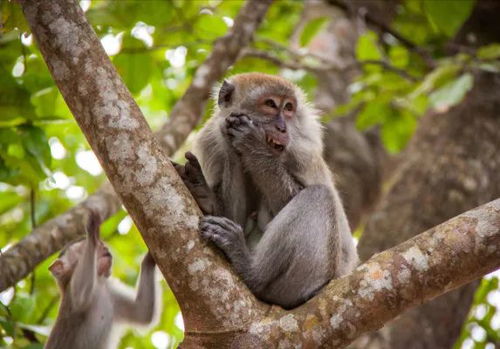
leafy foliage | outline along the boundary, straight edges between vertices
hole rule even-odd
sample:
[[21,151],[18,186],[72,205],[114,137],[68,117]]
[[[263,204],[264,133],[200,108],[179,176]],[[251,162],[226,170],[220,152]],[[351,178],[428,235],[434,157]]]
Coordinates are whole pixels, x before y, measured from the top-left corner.
[[356,57],[363,67],[363,72],[351,86],[353,92],[349,102],[337,108],[334,115],[343,115],[356,110],[360,110],[357,119],[357,126],[362,130],[375,126],[380,126],[383,141],[387,149],[394,154],[402,150],[414,132],[419,118],[430,109],[438,114],[447,111],[462,101],[473,86],[474,73],[480,71],[499,72],[500,66],[498,59],[500,52],[498,45],[494,44],[470,50],[451,56],[442,50],[444,43],[456,34],[471,12],[475,2],[471,0],[459,1],[408,0],[402,6],[394,24],[395,30],[415,46],[411,46],[386,33],[382,35],[370,30],[361,35],[356,46]]

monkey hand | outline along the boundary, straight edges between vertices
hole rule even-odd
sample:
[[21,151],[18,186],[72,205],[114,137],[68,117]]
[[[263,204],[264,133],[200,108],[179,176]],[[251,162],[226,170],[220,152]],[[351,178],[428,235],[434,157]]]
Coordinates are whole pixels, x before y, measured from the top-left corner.
[[188,151],[185,155],[187,161],[184,166],[173,162],[172,163],[182,180],[193,196],[204,214],[215,214],[217,205],[215,195],[209,187],[203,174],[198,160],[195,155]]
[[257,150],[259,145],[265,145],[265,133],[260,124],[254,121],[244,114],[231,113],[226,119],[226,132],[234,149],[240,154],[248,154]]
[[87,239],[91,244],[96,245],[100,238],[100,233],[99,228],[101,221],[101,220],[100,216],[98,212],[94,210],[90,210],[90,214],[88,220],[86,229],[87,231]]
[[203,238],[212,242],[218,247],[230,258],[233,253],[236,253],[245,246],[245,242],[244,233],[241,227],[228,218],[215,216],[203,216],[200,221],[200,232]]
[[142,261],[142,267],[150,267],[150,268],[155,266],[155,261],[152,256],[150,252],[148,251],[144,257]]

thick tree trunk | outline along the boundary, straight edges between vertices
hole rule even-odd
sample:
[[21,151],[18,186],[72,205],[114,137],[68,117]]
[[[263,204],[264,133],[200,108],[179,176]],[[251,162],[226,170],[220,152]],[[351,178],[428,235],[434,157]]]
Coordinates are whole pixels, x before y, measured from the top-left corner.
[[[223,75],[226,69],[235,62],[240,52],[251,40],[256,29],[267,11],[268,2],[248,1],[235,19],[233,26],[227,34],[216,41],[213,50],[196,72],[192,82],[183,96],[175,105],[167,122],[155,135],[167,156],[171,156],[184,141],[200,119],[211,88]],[[69,242],[84,234],[85,222],[90,209],[101,212],[102,219],[106,219],[117,212],[121,206],[120,200],[109,183],[105,183],[98,191],[76,206],[59,216],[39,226],[22,240],[0,255],[0,291],[4,290],[26,276],[40,263]],[[81,75],[76,75],[74,79],[82,79]]]
[[[500,106],[500,80],[497,76],[484,74],[476,77],[475,88],[459,106],[442,115],[427,115],[423,120],[409,148],[405,153],[404,160],[392,181],[391,185],[376,211],[371,217],[358,247],[362,259],[365,260],[375,253],[384,250],[409,238],[415,234],[470,208],[500,196],[500,120],[499,116]],[[376,341],[381,344],[373,347],[390,348],[450,348],[458,337],[462,325],[467,315],[477,283],[473,283],[461,289],[439,298],[402,316],[389,326],[383,337]]]

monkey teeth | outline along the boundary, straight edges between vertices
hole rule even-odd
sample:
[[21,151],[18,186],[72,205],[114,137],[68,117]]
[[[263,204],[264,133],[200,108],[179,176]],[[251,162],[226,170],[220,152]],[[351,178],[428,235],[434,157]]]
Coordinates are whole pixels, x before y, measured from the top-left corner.
[[267,143],[271,145],[274,148],[281,151],[285,148],[284,147],[281,143],[277,142],[273,139],[270,137],[266,137],[266,139]]

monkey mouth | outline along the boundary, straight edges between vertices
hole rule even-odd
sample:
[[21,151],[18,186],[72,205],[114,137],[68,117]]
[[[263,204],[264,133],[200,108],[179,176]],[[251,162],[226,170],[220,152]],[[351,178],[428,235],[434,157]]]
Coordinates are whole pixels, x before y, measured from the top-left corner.
[[266,136],[266,140],[269,145],[274,149],[280,152],[282,152],[285,148],[285,142],[283,142],[283,140],[274,139],[276,138],[270,136]]

